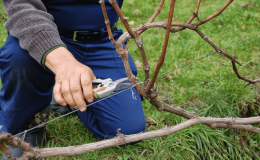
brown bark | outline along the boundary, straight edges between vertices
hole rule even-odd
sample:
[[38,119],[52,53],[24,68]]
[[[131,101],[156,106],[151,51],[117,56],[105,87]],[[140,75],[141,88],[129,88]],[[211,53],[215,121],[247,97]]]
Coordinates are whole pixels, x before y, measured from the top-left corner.
[[150,23],[154,21],[154,20],[161,11],[162,8],[164,4],[165,0],[161,0],[160,4],[159,5],[154,13],[147,23]]
[[205,19],[202,20],[194,24],[193,25],[197,27],[200,25],[201,25],[209,21],[218,16],[231,4],[234,0],[229,0],[221,9]]
[[175,0],[171,0],[170,10],[169,12],[168,21],[166,29],[165,37],[163,46],[161,56],[158,62],[152,78],[150,82],[149,83],[148,87],[145,92],[145,93],[149,93],[151,90],[151,89],[154,85],[156,79],[160,70],[160,69],[164,62],[165,57],[168,44],[170,32],[171,30],[171,26],[173,15],[174,10],[175,6]]
[[[197,3],[195,10],[193,13],[193,14],[190,18],[186,23],[186,24],[190,24],[194,19],[195,18],[197,17],[198,19],[198,13],[201,1],[202,0],[198,0]],[[171,32],[174,32],[172,33],[177,32],[187,29],[185,27],[181,27],[177,29],[172,29]]]
[[124,16],[116,1],[117,0],[110,0],[110,3],[114,8],[119,16],[121,21],[122,21],[130,36],[135,39],[135,35],[129,24],[127,20],[127,17]]
[[32,148],[21,157],[18,159],[24,159],[35,158],[37,159],[58,156],[71,156],[78,155],[83,153],[114,146],[123,145],[129,143],[143,140],[151,138],[168,136],[169,135],[180,130],[184,129],[197,124],[222,124],[214,127],[219,127],[228,128],[232,127],[241,129],[250,130],[256,133],[260,133],[260,129],[247,125],[240,125],[243,124],[260,123],[260,117],[242,118],[218,118],[200,117],[196,117],[191,119],[173,126],[168,127],[153,131],[148,132],[129,135],[124,135],[120,133],[114,138],[97,142],[76,146],[75,146],[48,148],[38,149],[40,148]]
[[3,152],[9,160],[15,160],[15,158],[13,154],[8,150],[6,148],[3,144],[4,143],[0,143],[0,150],[4,151]]
[[105,4],[104,0],[100,0],[99,2],[101,6],[105,21],[105,22],[107,29],[109,37],[109,39],[115,47],[116,49],[116,43],[113,36],[111,29],[109,20],[107,14],[105,6]]

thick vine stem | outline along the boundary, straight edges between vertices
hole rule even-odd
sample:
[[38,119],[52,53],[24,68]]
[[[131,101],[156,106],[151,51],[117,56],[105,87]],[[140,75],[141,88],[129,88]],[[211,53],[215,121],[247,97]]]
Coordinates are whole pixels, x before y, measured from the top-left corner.
[[25,142],[21,141],[21,139],[17,137],[16,137],[9,139],[3,142],[8,145],[9,145],[13,148],[21,148],[25,151],[27,152],[30,151],[31,147],[30,144]]
[[8,150],[7,149],[3,144],[3,143],[0,142],[0,150],[4,151],[3,152],[9,160],[15,160],[15,158],[13,154]]
[[138,85],[136,84],[138,84],[138,81],[134,74],[132,72],[130,65],[129,66],[128,56],[129,52],[128,54],[128,47],[129,46],[125,45],[123,54],[121,54],[121,56],[125,69],[127,75],[130,82],[134,85],[137,85],[137,86],[135,86],[135,90],[136,89],[138,93],[142,95],[143,93],[143,91],[140,85]]
[[[180,106],[176,107],[173,107],[161,101],[157,100],[157,97],[153,98],[155,99],[148,99],[152,105],[153,105],[160,111],[166,111],[178,115],[187,119],[193,119],[197,117],[199,116],[195,113],[191,113],[185,110],[181,107]],[[260,133],[260,128],[254,127],[251,125],[240,125],[243,124],[251,124],[249,123],[244,122],[242,123],[241,121],[241,124],[232,125],[216,122],[210,122],[208,123],[202,123],[204,124],[212,128],[212,129],[221,128],[239,129],[248,131],[254,133]],[[258,118],[252,117],[254,120],[258,120]],[[236,118],[239,119],[241,118]],[[254,123],[253,121],[252,123]]]
[[162,51],[160,58],[158,62],[152,78],[145,92],[145,93],[149,93],[150,92],[152,87],[153,87],[159,72],[162,65],[163,65],[165,57],[168,44],[170,32],[171,30],[171,26],[173,15],[174,10],[175,6],[175,0],[171,0],[170,9],[169,13],[167,26],[166,29],[165,37],[163,46]]
[[14,160],[15,160],[15,158],[13,154],[8,150],[7,149],[3,143],[1,142],[5,142],[7,139],[8,138],[12,136],[12,134],[8,133],[0,133],[0,150],[4,152],[3,153],[9,158],[7,159]]
[[242,118],[222,118],[200,117],[195,117],[191,119],[173,126],[168,127],[153,131],[148,132],[129,135],[124,135],[119,132],[115,138],[101,141],[82,145],[77,146],[46,148],[41,149],[37,148],[33,148],[25,155],[24,155],[18,159],[22,159],[24,156],[27,160],[28,155],[35,155],[37,159],[58,156],[71,156],[78,155],[83,153],[97,150],[114,146],[123,145],[129,143],[151,138],[167,136],[173,133],[189,127],[198,124],[212,124],[215,128],[220,127],[213,124],[220,124],[224,127],[231,128],[236,128],[253,131],[255,133],[260,133],[260,129],[252,126],[246,125],[241,125],[243,124],[260,123],[260,117]]
[[[8,160],[20,160],[35,159],[35,153],[34,155],[31,151],[32,148],[29,143],[27,143],[23,141],[19,138],[18,137],[10,138],[9,137],[13,136],[10,133],[0,133],[0,148],[8,158]],[[7,145],[9,145],[13,148],[20,148],[24,150],[24,154],[23,154],[22,158],[17,158],[8,150],[7,149],[1,142],[3,142]]]
[[4,141],[8,138],[12,136],[12,134],[8,133],[0,133],[0,142],[3,141]]

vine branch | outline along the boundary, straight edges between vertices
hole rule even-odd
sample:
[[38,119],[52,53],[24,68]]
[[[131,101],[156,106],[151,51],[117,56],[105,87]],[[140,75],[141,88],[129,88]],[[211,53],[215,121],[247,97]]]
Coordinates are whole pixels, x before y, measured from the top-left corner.
[[[118,129],[118,135],[114,138],[110,139],[92,143],[76,146],[63,147],[47,148],[40,149],[36,147],[30,147],[28,151],[25,152],[23,156],[17,159],[25,160],[30,159],[38,159],[51,157],[58,156],[71,156],[78,155],[84,153],[114,146],[122,145],[151,138],[167,136],[173,133],[189,127],[198,124],[204,124],[213,123],[211,124],[220,123],[225,129],[224,125],[229,128],[228,126],[233,126],[233,128],[245,129],[249,130],[250,129],[256,133],[260,133],[260,129],[253,127],[249,125],[240,125],[243,124],[260,123],[260,117],[242,118],[222,118],[200,117],[196,117],[194,118],[180,123],[173,126],[168,127],[148,132],[129,135],[124,135],[119,132],[120,129]],[[15,137],[18,145],[13,147],[18,147],[20,143],[22,143],[21,139]],[[219,127],[218,125],[214,127]]]
[[152,78],[145,92],[145,93],[149,93],[151,90],[151,89],[154,85],[156,79],[160,70],[160,69],[164,62],[165,57],[168,44],[170,32],[171,30],[171,24],[173,16],[173,14],[175,6],[175,0],[171,0],[170,9],[169,13],[167,26],[166,29],[165,37],[163,46],[162,51],[160,58],[158,62]]

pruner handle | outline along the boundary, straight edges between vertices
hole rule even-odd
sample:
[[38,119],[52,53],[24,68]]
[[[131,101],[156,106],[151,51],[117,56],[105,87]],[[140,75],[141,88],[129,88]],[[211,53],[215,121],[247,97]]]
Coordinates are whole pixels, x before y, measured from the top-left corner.
[[100,92],[105,91],[105,87],[99,87],[101,88],[97,88],[93,89],[94,97],[96,98],[100,98],[99,93]]

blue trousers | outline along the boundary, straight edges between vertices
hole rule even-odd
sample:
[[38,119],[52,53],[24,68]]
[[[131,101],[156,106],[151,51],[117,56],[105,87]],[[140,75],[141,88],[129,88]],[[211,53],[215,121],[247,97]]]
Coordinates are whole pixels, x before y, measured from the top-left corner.
[[[25,121],[29,118],[46,107],[50,103],[52,96],[52,88],[55,82],[55,76],[50,70],[46,69],[35,61],[28,53],[28,52],[20,47],[18,39],[8,35],[5,45],[0,48],[0,75],[2,82],[2,87],[0,90],[0,127],[0,132],[8,132],[14,134],[22,131],[22,127]],[[85,127],[89,129],[95,136],[101,139],[106,138],[112,138],[116,136],[118,128],[121,128],[120,133],[126,134],[132,134],[144,131],[146,126],[141,102],[141,98],[134,88],[132,90],[128,90],[89,107],[86,112],[78,112],[78,116],[83,123]],[[75,42],[70,39],[62,38],[69,51],[73,54],[78,61],[90,67],[93,71],[96,77],[104,79],[109,78],[116,80],[127,76],[121,59],[117,54],[114,47],[107,37],[94,42],[83,43]],[[134,74],[138,74],[131,57],[129,57],[130,65]],[[122,34],[122,30],[116,30],[112,32],[116,40]],[[137,98],[133,99],[132,93]]]

